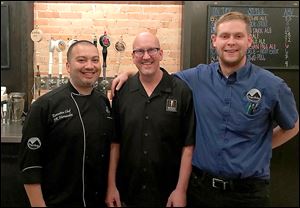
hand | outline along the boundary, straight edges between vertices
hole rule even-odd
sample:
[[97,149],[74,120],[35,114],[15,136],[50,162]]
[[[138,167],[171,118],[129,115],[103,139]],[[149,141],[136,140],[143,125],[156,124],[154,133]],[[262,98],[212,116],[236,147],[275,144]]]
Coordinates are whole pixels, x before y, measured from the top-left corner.
[[121,203],[119,193],[117,188],[116,187],[112,188],[108,187],[108,190],[106,196],[105,202],[108,207],[121,207]]
[[166,207],[185,207],[186,205],[186,193],[179,190],[175,189],[170,195],[168,199],[168,201]]
[[127,80],[129,77],[128,73],[126,72],[124,72],[120,74],[115,78],[113,79],[111,87],[111,95],[110,99],[112,99],[115,94],[115,90],[119,90],[122,86]]

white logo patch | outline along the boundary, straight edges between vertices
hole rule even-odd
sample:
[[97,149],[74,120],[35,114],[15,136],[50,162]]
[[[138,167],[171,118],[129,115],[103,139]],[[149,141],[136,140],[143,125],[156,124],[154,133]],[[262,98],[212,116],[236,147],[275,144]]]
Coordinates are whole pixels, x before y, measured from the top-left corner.
[[29,139],[27,143],[28,148],[32,150],[35,150],[40,148],[41,146],[41,140],[40,142],[39,138],[35,137],[33,137]]
[[262,97],[261,93],[258,89],[252,88],[254,89],[249,90],[246,95],[247,99],[248,99],[249,103],[247,104],[246,111],[249,115],[253,115],[257,110],[258,105]]
[[171,112],[177,112],[177,100],[175,99],[167,99],[166,104],[166,111]]
[[258,103],[261,99],[262,96],[260,91],[257,89],[254,88],[247,92],[247,96],[246,94],[248,100],[251,102]]

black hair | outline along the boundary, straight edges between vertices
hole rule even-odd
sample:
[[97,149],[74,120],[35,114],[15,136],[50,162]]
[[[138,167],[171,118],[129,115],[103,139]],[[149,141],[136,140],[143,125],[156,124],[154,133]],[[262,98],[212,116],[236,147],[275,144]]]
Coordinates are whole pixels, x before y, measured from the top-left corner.
[[70,62],[71,56],[72,51],[75,46],[81,44],[85,44],[89,45],[89,44],[94,46],[96,47],[91,41],[87,40],[79,40],[70,45],[69,49],[68,47],[67,56],[67,61]]

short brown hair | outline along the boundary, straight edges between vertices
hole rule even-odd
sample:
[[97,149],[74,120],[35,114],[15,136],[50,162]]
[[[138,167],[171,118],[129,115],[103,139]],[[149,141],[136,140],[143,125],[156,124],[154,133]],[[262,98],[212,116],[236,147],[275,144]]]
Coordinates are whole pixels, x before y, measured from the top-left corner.
[[229,12],[222,15],[215,23],[215,34],[217,34],[217,29],[220,24],[226,22],[226,21],[237,20],[242,20],[246,25],[246,29],[249,35],[251,32],[250,20],[248,16],[244,14],[239,12],[233,11],[234,12]]

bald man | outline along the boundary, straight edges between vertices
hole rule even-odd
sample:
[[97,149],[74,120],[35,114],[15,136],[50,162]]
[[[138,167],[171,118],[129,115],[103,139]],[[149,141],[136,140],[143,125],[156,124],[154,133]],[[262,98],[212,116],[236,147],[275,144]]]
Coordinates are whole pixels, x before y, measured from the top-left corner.
[[169,75],[167,71],[160,66],[160,62],[163,58],[163,51],[160,46],[158,38],[149,32],[143,32],[137,35],[133,43],[132,59],[138,70],[134,77],[129,78],[120,90],[116,92],[113,101],[113,113],[116,123],[116,135],[113,140],[111,147],[108,184],[108,190],[106,198],[106,202],[108,206],[150,206],[154,207],[165,206],[186,206],[186,192],[191,171],[191,161],[195,138],[194,111],[191,91],[184,82],[177,78]]

